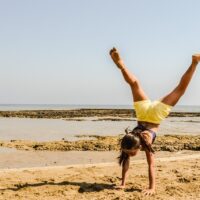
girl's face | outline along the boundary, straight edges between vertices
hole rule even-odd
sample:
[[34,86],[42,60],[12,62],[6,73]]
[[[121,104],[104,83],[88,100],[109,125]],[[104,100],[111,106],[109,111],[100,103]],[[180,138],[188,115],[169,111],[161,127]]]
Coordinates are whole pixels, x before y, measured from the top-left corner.
[[136,149],[128,149],[130,150],[125,149],[121,150],[130,156],[134,156],[137,155],[137,154],[140,150],[140,148]]

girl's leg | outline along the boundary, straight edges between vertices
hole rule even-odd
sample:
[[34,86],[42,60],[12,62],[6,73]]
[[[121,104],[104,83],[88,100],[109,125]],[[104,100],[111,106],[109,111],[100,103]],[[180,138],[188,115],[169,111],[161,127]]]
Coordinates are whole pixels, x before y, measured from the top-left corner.
[[177,87],[170,93],[161,99],[161,102],[165,103],[165,104],[173,106],[177,103],[180,98],[185,92],[190,81],[191,80],[194,73],[196,69],[196,67],[198,63],[193,61],[189,68],[187,70],[182,77]]
[[125,66],[121,69],[121,73],[122,72],[124,78],[129,85],[130,85],[132,92],[134,102],[138,101],[145,100],[149,99],[147,95],[145,93],[142,87],[141,86],[141,85],[135,75],[130,72],[129,71]]
[[111,58],[112,58],[114,62],[118,67],[121,71],[123,75],[123,76],[126,81],[130,86],[132,91],[133,97],[134,102],[148,99],[147,95],[146,95],[141,86],[135,75],[130,72],[126,67],[123,62],[123,61],[120,57],[119,53],[114,47],[110,52]]

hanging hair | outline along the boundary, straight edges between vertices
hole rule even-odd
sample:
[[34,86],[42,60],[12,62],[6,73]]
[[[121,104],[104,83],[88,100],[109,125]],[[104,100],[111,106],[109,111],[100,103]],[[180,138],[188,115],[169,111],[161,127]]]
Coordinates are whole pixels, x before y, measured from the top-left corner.
[[123,166],[126,162],[128,160],[129,156],[127,153],[123,152],[123,149],[127,149],[128,150],[133,149],[131,148],[138,149],[140,147],[141,143],[140,138],[136,135],[128,133],[121,139],[120,144],[120,154],[118,158],[119,165],[122,165]]

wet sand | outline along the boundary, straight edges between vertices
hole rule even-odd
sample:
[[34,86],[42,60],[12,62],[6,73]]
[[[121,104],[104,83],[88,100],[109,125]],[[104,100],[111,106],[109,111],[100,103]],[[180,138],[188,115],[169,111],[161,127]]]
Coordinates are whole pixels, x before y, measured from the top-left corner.
[[[51,152],[53,151],[27,151],[19,150],[8,148],[4,148],[0,147],[0,169],[24,168],[38,167],[55,166],[61,166],[74,165],[87,164],[108,163],[112,162],[113,163],[117,163],[117,158],[119,155],[119,151],[97,151],[99,152],[93,151],[69,151],[63,152],[57,151]],[[163,158],[161,157],[168,158],[178,156],[195,155],[199,154],[199,151],[191,151],[185,150],[171,153],[173,152],[161,151],[155,153],[156,158]],[[144,152],[140,152],[137,156],[130,159],[134,161],[137,160],[145,160],[146,158]]]
[[91,165],[61,166],[41,168],[14,169],[10,170],[1,170],[0,173],[1,178],[0,181],[1,188],[0,190],[1,194],[0,199],[9,200],[11,199],[16,200],[27,199],[31,200],[35,199],[42,200],[52,200],[59,199],[68,200],[75,199],[112,200],[116,199],[121,200],[137,200],[148,199],[152,200],[156,199],[169,200],[190,200],[196,200],[200,199],[200,154],[192,155],[193,154],[184,156],[176,155],[170,158],[156,158],[156,194],[151,197],[146,197],[141,193],[142,189],[146,188],[148,184],[147,162],[143,160],[132,161],[131,164],[126,186],[125,190],[116,190],[114,187],[120,183],[121,169],[117,164],[112,163]]
[[[12,148],[10,152],[10,148],[0,148],[0,169],[26,168],[36,167],[57,166],[75,165],[80,164],[93,164],[100,163],[117,162],[117,160],[118,152],[114,151],[107,152],[81,151],[60,152],[58,151],[54,152],[50,151],[33,151],[13,150]],[[141,160],[144,156],[142,153],[141,155],[136,158]]]

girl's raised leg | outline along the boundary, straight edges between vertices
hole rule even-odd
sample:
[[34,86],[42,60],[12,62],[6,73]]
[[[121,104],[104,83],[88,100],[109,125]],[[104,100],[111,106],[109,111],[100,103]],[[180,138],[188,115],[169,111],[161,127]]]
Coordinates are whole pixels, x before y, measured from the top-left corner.
[[116,65],[117,65],[120,70],[121,68],[121,71],[125,80],[130,86],[132,91],[133,97],[134,102],[143,100],[147,100],[148,98],[148,96],[146,95],[139,82],[135,75],[130,72],[126,67],[123,62],[123,61],[120,57],[119,52],[114,48],[110,50],[110,53],[111,57]]
[[189,83],[190,82],[195,71],[199,61],[200,61],[200,54],[194,54],[192,58],[192,63],[182,77],[179,83],[175,89],[170,93],[161,99],[161,102],[165,103],[165,104],[173,106],[177,103],[180,98],[185,92]]

